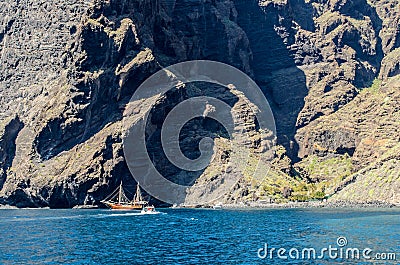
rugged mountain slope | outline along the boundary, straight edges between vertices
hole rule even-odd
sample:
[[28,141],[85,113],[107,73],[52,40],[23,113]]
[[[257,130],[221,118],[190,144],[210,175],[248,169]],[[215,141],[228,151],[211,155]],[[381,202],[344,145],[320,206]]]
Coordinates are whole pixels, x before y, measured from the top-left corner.
[[[0,2],[0,40],[1,58],[0,85],[0,202],[21,206],[71,207],[77,204],[98,202],[122,180],[129,185],[135,184],[124,161],[122,146],[122,114],[130,98],[139,84],[157,70],[177,62],[195,59],[209,59],[228,63],[251,75],[263,90],[271,105],[276,119],[278,143],[272,169],[264,175],[252,178],[255,165],[250,161],[245,172],[229,194],[225,194],[218,200],[233,201],[271,199],[276,201],[301,200],[329,197],[333,200],[400,202],[399,186],[399,114],[400,32],[400,4],[396,1],[333,0],[324,2],[294,0],[278,1],[210,0],[151,1],[147,0],[121,1],[65,1],[61,3],[46,0],[10,1]],[[206,170],[189,174],[173,167],[160,152],[157,136],[160,130],[154,129],[148,143],[148,148],[160,170],[174,180],[193,184],[187,203],[206,195],[197,188],[236,173],[227,169],[230,162],[223,133],[217,136],[216,159]],[[195,156],[198,136],[219,127],[194,120],[185,130],[184,152]],[[171,92],[158,101],[153,111],[159,119],[152,119],[152,128],[158,128],[169,109],[189,96]],[[194,93],[224,98],[241,112],[240,101],[228,93],[222,96],[216,89],[200,86],[188,88]],[[263,159],[265,154],[254,151],[254,160]]]

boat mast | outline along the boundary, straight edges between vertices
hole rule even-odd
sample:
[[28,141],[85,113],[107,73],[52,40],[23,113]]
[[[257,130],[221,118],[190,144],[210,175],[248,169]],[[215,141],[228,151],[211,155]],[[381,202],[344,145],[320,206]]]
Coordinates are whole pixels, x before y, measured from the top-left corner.
[[122,181],[121,181],[119,190],[118,201],[119,205],[121,203],[122,195]]
[[142,200],[141,198],[141,195],[139,183],[137,185],[136,195],[135,198],[136,196],[135,201],[138,202]]

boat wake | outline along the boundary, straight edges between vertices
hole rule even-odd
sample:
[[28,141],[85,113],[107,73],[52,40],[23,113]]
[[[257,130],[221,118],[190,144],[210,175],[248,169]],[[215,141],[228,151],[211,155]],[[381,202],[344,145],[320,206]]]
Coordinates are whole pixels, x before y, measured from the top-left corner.
[[14,217],[10,218],[0,219],[0,223],[3,222],[20,222],[33,221],[37,221],[56,220],[71,219],[75,219],[85,217],[82,215],[78,215],[74,216],[69,216],[43,217]]
[[111,217],[122,216],[140,216],[145,214],[139,212],[137,213],[124,213],[112,214],[108,215]]
[[152,215],[164,215],[168,213],[159,212],[151,213],[152,214],[140,212],[135,212],[133,213],[121,213],[103,214],[99,214],[95,217],[101,218],[112,217],[118,217],[135,216]]
[[38,216],[32,217],[22,216],[18,216],[2,218],[0,216],[0,225],[1,223],[10,222],[18,222],[51,221],[57,220],[74,219],[83,219],[96,218],[119,217],[137,216],[150,215],[164,215],[168,213],[158,212],[146,213],[140,212],[106,213],[101,213],[93,215],[93,214],[76,215],[68,216]]

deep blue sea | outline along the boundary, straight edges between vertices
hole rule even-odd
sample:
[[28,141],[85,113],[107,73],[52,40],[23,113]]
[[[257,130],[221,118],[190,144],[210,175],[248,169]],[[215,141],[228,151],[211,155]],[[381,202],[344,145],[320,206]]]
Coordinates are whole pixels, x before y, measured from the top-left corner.
[[[253,210],[159,209],[163,213],[156,215],[142,215],[132,212],[118,212],[107,210],[0,210],[0,264],[400,264],[400,209],[287,209]],[[339,255],[341,250],[345,254],[349,248],[357,248],[360,252],[361,257],[351,256]],[[391,253],[396,253],[396,260],[377,261],[376,256],[390,258]],[[366,260],[361,254],[366,248],[368,253]],[[321,250],[331,246],[331,253]],[[311,249],[316,251],[315,259]]]

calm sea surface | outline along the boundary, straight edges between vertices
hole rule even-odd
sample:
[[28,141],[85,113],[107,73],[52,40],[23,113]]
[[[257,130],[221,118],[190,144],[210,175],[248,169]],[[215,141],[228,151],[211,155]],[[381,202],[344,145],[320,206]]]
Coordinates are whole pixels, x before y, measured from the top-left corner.
[[[185,209],[159,209],[163,212],[158,215],[142,215],[132,212],[118,212],[106,210],[0,210],[0,264],[400,264],[400,210],[384,209],[284,209],[262,210],[207,210]],[[377,253],[384,257],[396,252],[397,261],[383,261],[360,259],[330,258],[327,251],[319,258],[322,248],[329,248],[329,246],[345,253],[348,248],[358,248],[361,252],[367,248],[371,249],[367,256],[374,257]],[[318,257],[309,259],[307,249],[302,260],[302,252],[304,248],[314,248]],[[270,257],[271,248],[283,248],[287,251],[279,258],[276,249]],[[295,256],[297,251],[292,248],[299,250],[299,259]],[[262,260],[266,248],[268,255]]]

